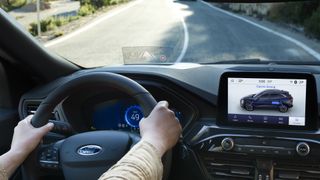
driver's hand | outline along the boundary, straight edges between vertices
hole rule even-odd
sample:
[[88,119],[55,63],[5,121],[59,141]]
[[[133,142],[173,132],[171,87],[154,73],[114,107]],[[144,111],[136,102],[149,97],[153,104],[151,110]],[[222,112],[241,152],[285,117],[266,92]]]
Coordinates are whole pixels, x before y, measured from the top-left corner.
[[177,142],[181,133],[182,129],[180,124],[178,120],[175,116],[174,112],[167,108],[169,105],[167,101],[160,101],[156,106],[147,118],[142,119],[140,122],[140,132],[142,139],[152,144],[157,149],[161,156],[168,150],[174,146]]
[[15,128],[10,151],[12,151],[16,153],[17,154],[21,155],[21,158],[26,158],[36,147],[40,142],[43,136],[49,132],[53,127],[53,123],[49,123],[39,128],[36,128],[31,125],[31,122],[32,116],[27,116],[24,120],[20,121],[16,127]]

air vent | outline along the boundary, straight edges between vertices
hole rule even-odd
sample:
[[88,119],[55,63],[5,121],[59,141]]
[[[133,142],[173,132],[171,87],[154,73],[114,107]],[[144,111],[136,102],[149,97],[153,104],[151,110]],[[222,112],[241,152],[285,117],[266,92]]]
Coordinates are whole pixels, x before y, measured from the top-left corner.
[[[27,102],[24,104],[24,108],[26,116],[30,115],[34,115],[39,106],[41,102],[37,101],[30,101],[32,102]],[[57,111],[56,113],[52,112],[52,114],[50,118],[50,120],[57,120],[59,117]]]
[[274,165],[274,170],[275,180],[320,180],[320,164],[318,163],[313,163],[315,164],[310,163],[292,162],[276,162]]
[[253,180],[254,178],[255,172],[254,161],[252,160],[247,159],[243,158],[215,158],[207,157],[209,158],[204,158],[204,162],[208,172],[211,175],[212,179],[219,180],[225,179],[232,180]]
[[26,109],[27,115],[34,115],[39,105],[35,105],[29,104],[26,106]]

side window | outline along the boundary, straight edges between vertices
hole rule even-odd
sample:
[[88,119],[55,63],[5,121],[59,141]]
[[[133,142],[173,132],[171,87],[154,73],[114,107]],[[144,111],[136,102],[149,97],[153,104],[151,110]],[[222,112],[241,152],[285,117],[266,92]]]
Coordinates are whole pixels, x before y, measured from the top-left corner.
[[260,99],[263,100],[267,100],[269,98],[269,94],[264,94],[260,96]]
[[276,93],[275,98],[279,99],[284,98],[284,95],[282,94],[277,94]]
[[271,94],[270,97],[272,99],[276,99],[280,98],[279,94]]

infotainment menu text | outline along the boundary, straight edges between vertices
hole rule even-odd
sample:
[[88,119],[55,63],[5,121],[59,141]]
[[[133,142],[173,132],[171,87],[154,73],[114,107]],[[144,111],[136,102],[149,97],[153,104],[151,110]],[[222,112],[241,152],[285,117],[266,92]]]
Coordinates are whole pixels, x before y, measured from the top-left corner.
[[252,78],[232,78],[228,77],[228,121],[235,123],[266,124],[274,125],[297,126],[306,126],[306,99],[307,79],[274,79]]

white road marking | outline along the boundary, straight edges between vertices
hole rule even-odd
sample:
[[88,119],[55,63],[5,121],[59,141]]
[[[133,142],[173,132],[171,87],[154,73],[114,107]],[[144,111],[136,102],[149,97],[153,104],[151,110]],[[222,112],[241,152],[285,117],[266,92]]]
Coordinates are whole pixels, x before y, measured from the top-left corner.
[[177,15],[178,15],[183,27],[184,31],[184,40],[182,49],[178,57],[175,62],[176,63],[178,63],[182,61],[187,51],[189,42],[189,34],[188,29],[183,16],[181,12],[179,11],[182,11],[177,8],[179,7],[175,7],[175,5],[173,1],[171,0],[166,1],[169,2],[170,2],[175,9],[177,13]]
[[182,61],[187,51],[189,42],[189,34],[188,29],[183,17],[181,15],[181,21],[183,26],[184,32],[184,41],[182,50],[179,56],[175,62],[176,63],[178,63]]
[[264,26],[258,24],[247,19],[232,13],[221,9],[213,6],[213,5],[208,3],[201,0],[198,1],[218,11],[226,14],[241,20],[246,22],[250,24],[266,31],[273,34],[283,38],[295,44],[303,49],[318,60],[320,61],[320,54],[303,43],[293,38],[276,31],[273,30]]
[[63,42],[73,37],[90,29],[97,25],[103,21],[104,21],[127,10],[132,7],[143,2],[145,0],[137,0],[133,2],[122,8],[106,14],[106,15],[99,18],[91,23],[80,28],[72,32],[71,33],[56,39],[48,42],[44,44],[45,47],[49,47]]

